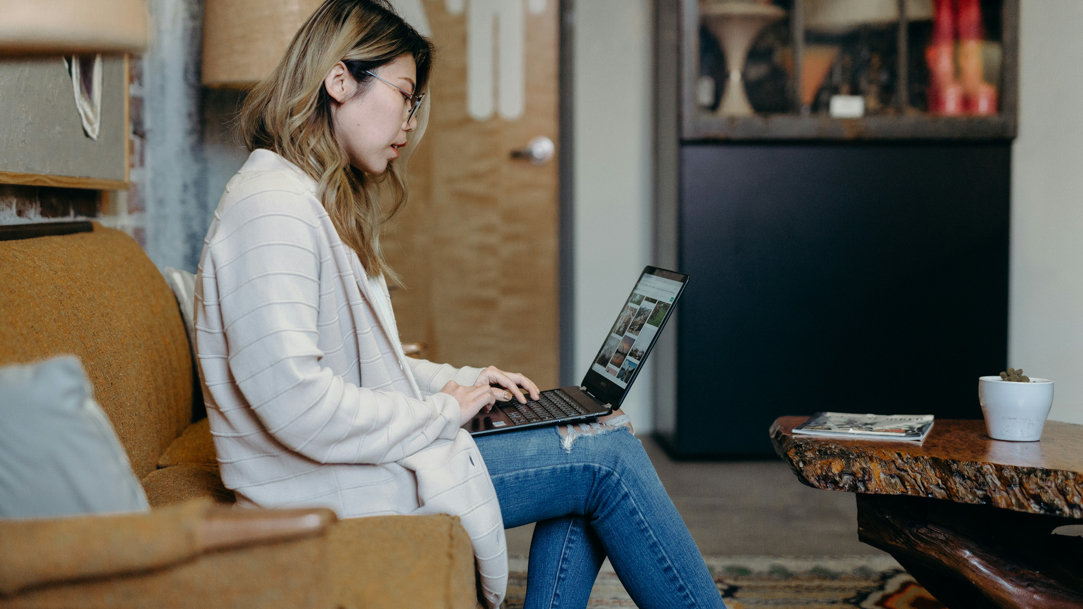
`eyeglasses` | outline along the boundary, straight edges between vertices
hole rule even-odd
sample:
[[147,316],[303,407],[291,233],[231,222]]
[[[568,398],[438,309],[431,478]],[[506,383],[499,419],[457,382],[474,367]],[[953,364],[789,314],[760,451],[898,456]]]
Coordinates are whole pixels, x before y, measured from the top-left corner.
[[365,73],[399,91],[404,96],[404,101],[410,104],[409,111],[406,121],[408,124],[422,104],[426,94],[414,94],[382,78],[371,71],[366,70]]

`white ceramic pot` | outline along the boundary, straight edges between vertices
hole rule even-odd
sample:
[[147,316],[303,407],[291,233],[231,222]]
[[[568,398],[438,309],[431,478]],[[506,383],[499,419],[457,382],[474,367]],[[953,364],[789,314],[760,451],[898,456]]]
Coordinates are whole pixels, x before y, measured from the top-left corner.
[[992,439],[1014,441],[1039,441],[1045,421],[1052,404],[1054,383],[1051,379],[1031,378],[1029,382],[1016,382],[1003,380],[998,376],[981,376],[979,380],[979,400],[985,420],[988,434]]

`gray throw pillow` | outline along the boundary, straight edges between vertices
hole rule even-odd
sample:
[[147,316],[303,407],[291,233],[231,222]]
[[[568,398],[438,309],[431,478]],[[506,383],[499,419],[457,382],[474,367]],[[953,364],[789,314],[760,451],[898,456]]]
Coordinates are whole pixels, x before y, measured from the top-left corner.
[[109,420],[92,396],[92,388],[78,359],[72,356],[61,356],[38,363],[0,367],[0,518],[47,518],[80,514],[149,511],[148,502]]

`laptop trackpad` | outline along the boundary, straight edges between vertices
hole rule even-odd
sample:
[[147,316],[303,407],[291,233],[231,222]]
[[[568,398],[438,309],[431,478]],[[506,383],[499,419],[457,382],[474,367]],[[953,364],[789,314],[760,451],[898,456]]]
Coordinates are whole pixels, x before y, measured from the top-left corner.
[[469,423],[469,431],[474,432],[498,429],[510,426],[511,422],[505,414],[498,409],[494,409],[487,413],[483,411],[478,413]]

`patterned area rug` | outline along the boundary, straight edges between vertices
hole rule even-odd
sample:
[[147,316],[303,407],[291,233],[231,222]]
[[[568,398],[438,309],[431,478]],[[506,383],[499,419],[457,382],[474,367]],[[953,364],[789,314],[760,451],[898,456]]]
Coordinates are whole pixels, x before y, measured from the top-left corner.
[[[830,557],[808,558],[786,557],[737,556],[733,557],[708,557],[706,561],[729,609],[946,609],[888,556]],[[588,608],[635,607],[607,560],[592,592]],[[506,609],[522,609],[526,584],[526,558],[512,558]]]

